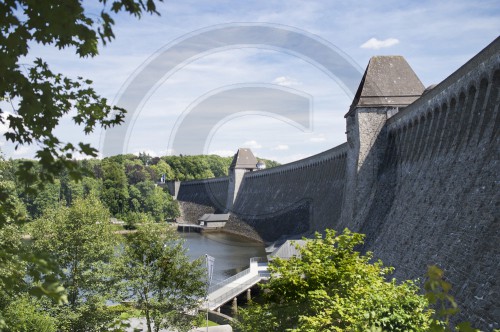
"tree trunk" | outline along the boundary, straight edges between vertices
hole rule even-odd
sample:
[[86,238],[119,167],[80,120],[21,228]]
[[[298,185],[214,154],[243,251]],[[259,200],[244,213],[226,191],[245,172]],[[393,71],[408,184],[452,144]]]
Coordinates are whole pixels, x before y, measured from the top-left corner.
[[153,332],[151,326],[151,320],[150,313],[147,293],[147,289],[145,289],[144,292],[144,312],[146,316],[147,328],[148,332]]

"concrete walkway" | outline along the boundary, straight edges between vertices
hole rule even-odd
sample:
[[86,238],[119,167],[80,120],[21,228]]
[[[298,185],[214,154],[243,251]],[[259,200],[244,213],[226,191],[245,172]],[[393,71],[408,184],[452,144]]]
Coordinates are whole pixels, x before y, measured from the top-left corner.
[[[214,285],[208,296],[209,306],[210,310],[215,310],[221,306],[252,287],[263,279],[267,277],[267,263],[260,263],[260,258],[254,258],[250,260],[250,268],[234,276],[227,279],[219,284]],[[134,332],[136,328],[140,331],[147,331],[145,320],[145,318],[133,318],[129,320],[130,328],[127,328],[127,332]],[[231,326],[227,325],[208,327],[208,332],[232,332]],[[207,331],[207,327],[201,327],[192,330],[191,332],[200,332]],[[163,329],[159,332],[174,332],[174,331]],[[203,305],[207,306],[205,301],[200,309],[203,310]]]
[[209,310],[215,310],[221,306],[252,287],[264,278],[262,275],[267,272],[267,263],[261,263],[257,260],[251,260],[249,269],[243,271],[237,275],[227,279],[229,282],[221,282],[221,287],[217,287],[208,294]]
[[[208,327],[208,331],[211,332],[232,332],[233,330],[231,326],[229,325],[218,325],[220,326],[216,326]],[[200,332],[207,331],[207,328],[205,327],[203,328],[198,328],[192,331],[193,332]]]
[[[145,318],[131,318],[129,321],[130,327],[125,330],[128,332],[133,332],[137,329],[143,332],[147,331],[146,322]],[[214,326],[208,327],[208,332],[232,332],[233,330],[230,325],[220,325],[218,326]],[[207,327],[200,327],[192,330],[189,332],[200,332],[207,331]],[[161,329],[160,332],[175,332],[174,330],[166,329]]]

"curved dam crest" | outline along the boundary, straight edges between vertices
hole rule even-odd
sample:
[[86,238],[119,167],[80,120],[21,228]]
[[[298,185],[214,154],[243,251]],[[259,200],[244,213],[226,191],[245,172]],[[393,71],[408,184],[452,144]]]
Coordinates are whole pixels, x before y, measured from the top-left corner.
[[245,171],[235,167],[228,177],[168,184],[170,191],[179,202],[185,222],[196,222],[204,213],[231,213],[225,229],[266,243],[285,238],[295,238],[328,228],[340,231],[345,228],[366,234],[365,250],[370,250],[387,265],[395,266],[395,276],[398,280],[423,278],[429,265],[437,265],[444,269],[446,278],[453,286],[453,293],[461,309],[458,320],[467,320],[483,330],[500,329],[500,198],[498,186],[500,181],[499,145],[500,111],[500,40],[499,38],[433,89],[426,91],[403,57],[373,57],[368,65],[353,103],[346,116],[347,142],[317,155],[272,169]]

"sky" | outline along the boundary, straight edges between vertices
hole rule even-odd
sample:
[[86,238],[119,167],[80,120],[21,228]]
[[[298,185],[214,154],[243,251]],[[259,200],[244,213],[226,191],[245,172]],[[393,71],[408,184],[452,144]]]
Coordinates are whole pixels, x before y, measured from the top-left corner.
[[[356,86],[370,58],[376,55],[403,55],[425,86],[441,82],[496,38],[500,29],[500,1],[297,1],[264,1],[172,0],[157,4],[160,16],[143,15],[140,20],[124,14],[115,17],[115,40],[100,49],[100,54],[94,58],[79,59],[71,48],[61,51],[49,46],[32,45],[27,62],[36,57],[42,57],[53,70],[71,77],[83,76],[93,81],[95,90],[110,101],[119,105],[130,105],[128,125],[114,131],[97,131],[87,136],[67,118],[62,119],[56,133],[65,141],[85,141],[100,149],[103,156],[113,153],[133,153],[146,152],[153,155],[204,153],[232,156],[239,147],[251,148],[257,156],[285,163],[305,158],[346,142],[344,117],[353,99],[352,85]],[[0,140],[0,148],[6,156],[15,158],[32,157],[35,147],[21,147],[16,150],[5,140]],[[325,63],[325,58],[335,56],[344,62],[342,67],[331,71]],[[87,2],[87,12],[92,16],[98,15],[101,9],[92,2]],[[221,45],[216,30],[232,41],[227,45]],[[268,36],[271,43],[255,44],[247,41],[253,38],[264,41]],[[328,56],[316,49],[318,43],[330,51]],[[346,77],[342,76],[347,67],[350,71]]]

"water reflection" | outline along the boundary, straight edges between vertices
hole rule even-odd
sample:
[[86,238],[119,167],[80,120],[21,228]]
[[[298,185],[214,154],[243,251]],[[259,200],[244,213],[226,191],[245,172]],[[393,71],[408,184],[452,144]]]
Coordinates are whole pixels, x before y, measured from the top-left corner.
[[217,283],[241,271],[249,266],[249,261],[251,257],[265,257],[266,253],[263,244],[250,241],[243,238],[228,234],[222,233],[210,233],[202,235],[198,233],[179,233],[186,241],[185,245],[188,249],[188,254],[193,260],[206,254],[215,257],[214,274],[212,284]]

